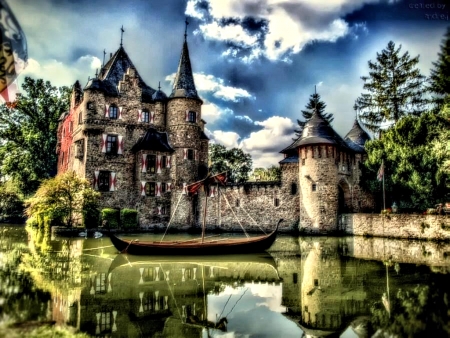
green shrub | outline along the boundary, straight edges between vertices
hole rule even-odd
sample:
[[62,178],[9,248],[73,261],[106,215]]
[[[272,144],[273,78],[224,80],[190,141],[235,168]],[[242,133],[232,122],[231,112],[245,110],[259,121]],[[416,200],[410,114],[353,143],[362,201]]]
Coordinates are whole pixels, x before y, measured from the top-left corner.
[[112,228],[119,228],[119,211],[118,209],[106,208],[104,210],[103,208],[101,212],[102,216],[102,220],[103,222],[105,221],[107,222],[109,227]]
[[126,209],[126,208],[121,210],[121,221],[123,228],[129,229],[130,228],[136,228],[137,226],[137,210],[133,209]]

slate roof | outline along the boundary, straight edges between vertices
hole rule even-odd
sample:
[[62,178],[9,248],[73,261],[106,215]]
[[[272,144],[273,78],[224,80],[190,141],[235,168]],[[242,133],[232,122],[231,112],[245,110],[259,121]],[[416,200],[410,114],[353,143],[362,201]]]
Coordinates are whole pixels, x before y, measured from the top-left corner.
[[[118,87],[119,81],[123,80],[123,76],[127,73],[128,68],[136,68],[126,52],[124,48],[121,46],[110,59],[102,68],[97,78],[91,79],[88,82],[85,89],[94,89],[102,91],[111,96],[119,96]],[[153,102],[152,96],[157,91],[147,85],[136,70],[136,74],[138,78],[138,84],[142,89],[142,102]]]
[[321,114],[315,111],[310,119],[306,123],[303,129],[301,137],[294,141],[292,144],[279,152],[288,154],[292,153],[292,151],[300,146],[322,144],[331,144],[343,149],[349,149],[349,147],[345,141],[337,134],[331,126],[321,115]]
[[370,140],[370,137],[367,132],[364,131],[359,123],[357,119],[356,119],[354,123],[352,128],[345,137],[344,139],[347,143],[348,146],[356,152],[361,153],[365,152],[365,143]]
[[203,140],[209,140],[209,139],[204,132],[205,131],[201,131],[200,135],[200,139]]
[[147,150],[154,151],[172,153],[176,151],[169,145],[168,136],[166,132],[160,132],[153,128],[149,128],[145,134],[139,138],[135,144],[131,149],[132,151],[136,152],[140,150]]
[[153,101],[163,101],[167,100],[167,95],[159,89],[159,90],[156,91],[152,96]]
[[196,90],[192,71],[188,48],[186,39],[184,42],[180,59],[170,98],[176,98],[180,97],[197,99],[200,100]]
[[279,162],[279,164],[293,163],[297,163],[299,162],[299,158],[298,155],[295,155],[287,157],[286,158]]

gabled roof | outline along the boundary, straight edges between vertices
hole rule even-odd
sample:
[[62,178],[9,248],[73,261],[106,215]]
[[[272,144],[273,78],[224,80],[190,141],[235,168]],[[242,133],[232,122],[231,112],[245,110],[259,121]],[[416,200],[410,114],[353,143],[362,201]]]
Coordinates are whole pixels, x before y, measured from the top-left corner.
[[352,128],[345,137],[344,139],[347,143],[347,145],[355,151],[359,153],[361,153],[365,152],[365,143],[370,140],[370,137],[367,132],[364,131],[359,123],[357,119],[356,119],[354,123]]
[[197,99],[200,100],[196,90],[192,71],[188,48],[186,39],[184,42],[180,59],[170,98],[176,98],[180,97]]
[[143,80],[137,71],[133,63],[126,52],[124,48],[121,46],[110,59],[102,68],[97,78],[91,79],[88,82],[85,89],[94,89],[102,91],[111,96],[118,96],[118,89],[119,81],[122,81],[124,76],[129,68],[135,69],[136,75],[138,79],[138,84],[142,91],[142,102],[152,102],[152,97],[156,90],[148,86]]
[[160,132],[153,128],[149,128],[145,134],[136,141],[135,145],[130,149],[135,152],[142,150],[147,150],[152,151],[173,153],[175,151],[170,145],[168,141],[168,136],[166,132]]

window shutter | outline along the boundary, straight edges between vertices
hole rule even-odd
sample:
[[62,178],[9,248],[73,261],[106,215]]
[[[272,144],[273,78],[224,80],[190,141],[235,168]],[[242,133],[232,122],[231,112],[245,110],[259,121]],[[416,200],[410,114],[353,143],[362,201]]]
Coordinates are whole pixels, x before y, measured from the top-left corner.
[[183,189],[182,194],[187,194],[187,183],[183,183]]
[[162,156],[161,155],[157,155],[157,172],[158,174],[161,173],[161,169],[162,165],[161,160]]
[[187,155],[188,149],[184,148],[183,151],[183,159],[186,160],[187,159]]
[[124,144],[123,137],[122,135],[118,135],[118,147],[117,154],[123,154],[123,148]]
[[94,173],[94,190],[98,190],[98,183],[99,171],[96,170]]
[[107,134],[102,134],[101,152],[104,153],[106,153],[106,148]]
[[195,160],[197,160],[198,162],[199,156],[199,152],[196,150],[194,150],[194,156]]
[[161,212],[162,207],[160,206],[157,207],[158,211],[158,215],[159,215],[163,214]]
[[209,192],[209,196],[207,197],[215,197],[216,193],[216,187],[212,186],[211,185]]
[[145,189],[146,181],[141,181],[141,190],[140,188],[141,192],[141,196],[145,196],[146,195],[145,193]]
[[105,104],[105,117],[108,118],[109,116],[109,109],[110,105],[109,104]]
[[189,110],[186,110],[185,113],[185,121],[188,122],[189,120]]
[[156,196],[159,197],[161,196],[161,182],[156,182]]
[[118,119],[122,119],[122,115],[123,107],[119,107],[119,114]]
[[155,112],[153,111],[151,111],[150,114],[150,123],[154,123]]
[[116,189],[116,173],[114,172],[110,172],[110,191],[115,191]]
[[141,165],[141,172],[143,172],[143,173],[147,172],[147,154],[142,154]]
[[167,156],[166,159],[166,167],[169,168],[171,167],[171,156]]
[[165,191],[167,192],[171,192],[171,187],[172,183],[166,183],[167,190]]
[[140,108],[138,111],[138,122],[142,122],[142,111]]
[[197,111],[195,114],[195,120],[197,124],[199,121],[199,114]]

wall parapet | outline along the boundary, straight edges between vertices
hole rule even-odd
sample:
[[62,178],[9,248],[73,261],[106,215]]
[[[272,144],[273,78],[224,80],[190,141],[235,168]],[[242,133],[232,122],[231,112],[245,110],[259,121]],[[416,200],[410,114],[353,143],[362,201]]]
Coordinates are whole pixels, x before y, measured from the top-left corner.
[[396,214],[387,214],[389,215],[356,213],[354,214],[343,214],[339,216],[338,225],[340,230],[346,234],[351,235],[413,239],[438,240],[450,240],[450,217],[443,215]]

